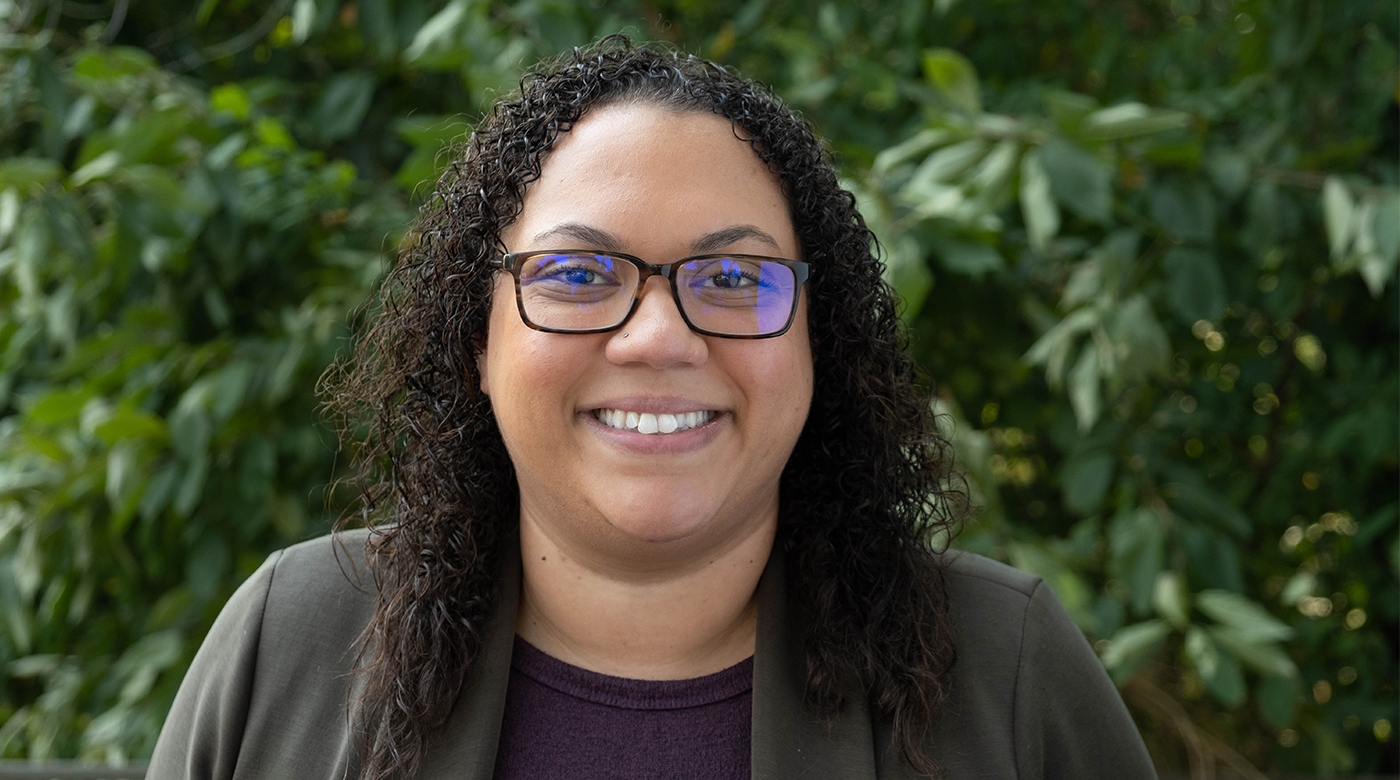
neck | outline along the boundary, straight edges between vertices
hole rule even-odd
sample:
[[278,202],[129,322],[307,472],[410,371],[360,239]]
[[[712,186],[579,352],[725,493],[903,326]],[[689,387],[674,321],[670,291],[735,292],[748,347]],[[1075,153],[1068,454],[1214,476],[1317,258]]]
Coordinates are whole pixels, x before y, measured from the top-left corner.
[[523,581],[516,632],[529,643],[561,661],[599,673],[635,679],[688,679],[718,672],[753,655],[757,625],[756,586],[769,558],[776,531],[776,518],[754,528],[752,532],[719,549],[680,558],[668,555],[661,565],[639,566],[635,560],[613,564],[548,535],[523,512],[520,527]]

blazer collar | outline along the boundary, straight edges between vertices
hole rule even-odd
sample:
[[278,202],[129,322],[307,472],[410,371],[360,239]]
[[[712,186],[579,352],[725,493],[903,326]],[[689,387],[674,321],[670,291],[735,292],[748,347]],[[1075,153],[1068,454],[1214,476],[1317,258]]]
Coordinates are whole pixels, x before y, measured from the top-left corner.
[[[775,546],[760,581],[752,712],[752,779],[757,780],[791,780],[834,777],[850,780],[873,780],[876,776],[875,742],[866,698],[854,681],[847,688],[846,703],[838,720],[830,728],[805,708],[806,661],[800,632],[789,617],[784,556]],[[482,655],[460,693],[446,725],[430,741],[420,775],[425,780],[491,780],[510,673],[521,579],[520,557],[515,553],[502,562],[500,600],[487,628]]]

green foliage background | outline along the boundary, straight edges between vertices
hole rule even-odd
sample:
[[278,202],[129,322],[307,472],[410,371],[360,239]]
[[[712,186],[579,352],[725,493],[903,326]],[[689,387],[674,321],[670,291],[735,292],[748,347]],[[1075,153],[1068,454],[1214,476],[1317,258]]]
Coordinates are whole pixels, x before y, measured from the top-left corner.
[[1400,201],[1397,185],[1397,8],[1393,2],[1274,0],[747,2],[308,0],[0,2],[0,757],[128,759],[147,756],[183,672],[220,605],[270,550],[325,531],[349,496],[325,488],[344,467],[312,392],[445,159],[439,153],[535,60],[616,31],[674,42],[766,82],[819,125],[879,237],[913,333],[912,347],[939,390],[939,405],[983,510],[957,543],[1045,577],[1102,655],[1163,769],[1261,778],[1260,770],[1322,776],[1396,771],[1399,379],[1396,274]]

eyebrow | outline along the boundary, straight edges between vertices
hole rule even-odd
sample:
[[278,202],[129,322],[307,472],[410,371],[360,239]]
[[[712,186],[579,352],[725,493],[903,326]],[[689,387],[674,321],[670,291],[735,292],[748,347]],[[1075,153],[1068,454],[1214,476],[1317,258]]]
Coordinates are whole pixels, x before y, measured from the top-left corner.
[[[576,222],[565,222],[553,226],[535,235],[532,240],[538,244],[549,238],[567,238],[581,243],[588,248],[619,252],[623,251],[623,242],[619,237],[607,231]],[[767,232],[753,225],[744,224],[730,226],[704,235],[692,242],[690,250],[692,254],[706,254],[716,252],[743,240],[756,240],[776,250],[781,248],[776,239]]]

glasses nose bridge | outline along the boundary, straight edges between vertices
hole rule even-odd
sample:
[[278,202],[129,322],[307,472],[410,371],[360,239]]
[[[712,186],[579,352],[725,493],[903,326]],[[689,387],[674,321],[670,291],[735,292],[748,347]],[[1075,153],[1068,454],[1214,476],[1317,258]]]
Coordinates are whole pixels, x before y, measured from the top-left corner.
[[679,263],[657,264],[634,258],[629,258],[639,271],[638,288],[638,294],[652,276],[660,276],[670,283],[674,278],[674,272]]

